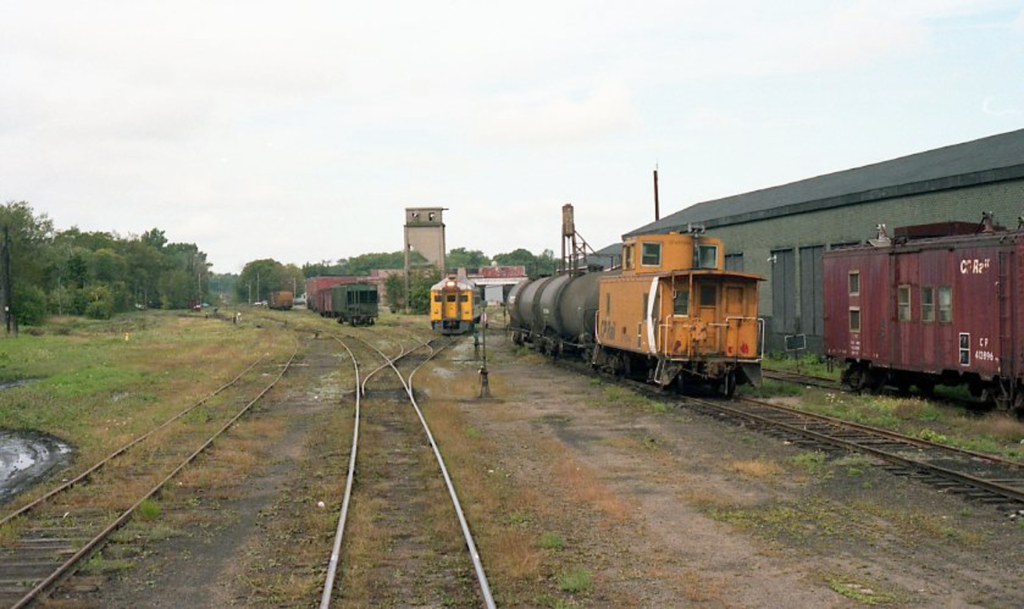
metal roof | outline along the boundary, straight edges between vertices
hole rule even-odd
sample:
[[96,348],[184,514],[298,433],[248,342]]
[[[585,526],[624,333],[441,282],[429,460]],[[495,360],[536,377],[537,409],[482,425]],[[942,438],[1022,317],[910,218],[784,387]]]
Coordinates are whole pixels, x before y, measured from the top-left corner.
[[625,234],[624,238],[646,233],[661,233],[685,228],[688,223],[701,223],[709,228],[886,199],[1024,178],[1024,129],[1010,132],[820,176],[765,189],[696,204]]

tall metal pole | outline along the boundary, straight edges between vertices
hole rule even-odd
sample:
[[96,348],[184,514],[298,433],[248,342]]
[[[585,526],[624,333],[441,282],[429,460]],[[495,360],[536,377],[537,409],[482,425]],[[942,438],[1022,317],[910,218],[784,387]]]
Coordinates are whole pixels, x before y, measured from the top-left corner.
[[654,191],[655,215],[655,221],[660,220],[659,199],[658,179],[658,175],[657,164],[653,173]]

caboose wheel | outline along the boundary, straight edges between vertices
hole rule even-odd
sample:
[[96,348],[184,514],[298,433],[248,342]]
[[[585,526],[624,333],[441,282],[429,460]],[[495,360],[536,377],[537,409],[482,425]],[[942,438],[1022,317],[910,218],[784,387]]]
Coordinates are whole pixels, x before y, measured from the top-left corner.
[[735,371],[731,370],[726,373],[721,386],[721,390],[724,396],[730,399],[734,396],[736,388],[736,378]]

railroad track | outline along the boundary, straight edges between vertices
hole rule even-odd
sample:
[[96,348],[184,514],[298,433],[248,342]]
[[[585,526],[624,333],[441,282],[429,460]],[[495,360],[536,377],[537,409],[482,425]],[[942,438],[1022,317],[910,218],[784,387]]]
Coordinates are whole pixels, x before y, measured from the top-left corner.
[[[944,445],[882,429],[741,396],[731,400],[702,398],[671,393],[638,381],[616,378],[615,380],[653,399],[669,402],[696,412],[742,425],[784,439],[802,447],[833,452],[858,452],[870,455],[885,464],[884,468],[895,475],[908,476],[948,493],[955,494],[1001,509],[1017,511],[1024,508],[1024,464],[995,456]],[[562,367],[587,374],[594,374],[590,367],[578,362],[555,360]]]
[[[164,486],[230,428],[276,385],[294,361],[299,348],[296,342],[296,348],[285,363],[268,362],[261,357],[235,378],[157,427],[118,449],[74,478],[0,520],[4,535],[0,543],[0,607],[23,607],[43,597],[102,546],[108,536],[129,521],[141,504],[157,495]],[[202,406],[202,416],[191,419],[187,416]],[[264,373],[271,373],[270,383],[258,382]],[[241,387],[243,378],[254,377],[245,388]],[[129,454],[136,458],[124,459]]]
[[787,370],[766,368],[762,367],[762,375],[766,378],[786,382],[791,382],[801,384],[807,386],[812,386],[830,390],[847,392],[848,388],[844,387],[840,381],[831,378],[820,376],[803,374],[795,371]]
[[[358,562],[361,577],[375,580],[373,572],[386,573],[386,581],[370,581],[369,586],[378,585],[407,596],[394,600],[400,604],[435,605],[446,602],[446,598],[429,596],[443,589],[448,593],[470,574],[465,559],[451,561],[450,557],[439,555],[430,547],[429,536],[438,533],[423,529],[425,514],[443,500],[422,473],[424,438],[429,443],[461,530],[464,547],[471,562],[480,597],[488,608],[495,606],[477,549],[450,476],[439,449],[415,397],[412,378],[421,367],[456,341],[452,340],[437,349],[428,341],[390,358],[364,339],[349,335],[336,338],[351,356],[355,373],[356,416],[345,490],[320,605],[324,609],[335,603],[369,602],[374,599],[347,596],[346,584],[355,578],[351,570],[346,578],[343,556],[347,521],[358,468],[360,473],[356,499],[379,506],[375,512],[376,528],[387,535],[388,557],[381,565]],[[358,461],[360,427],[365,423],[367,427],[363,432],[372,446],[386,447],[382,464]],[[377,367],[363,375],[354,350],[355,340],[360,343],[359,350],[383,361]],[[398,383],[379,377],[371,390],[370,381],[377,373],[390,369]],[[439,578],[435,570],[438,563],[450,564],[454,573]],[[424,348],[429,352],[421,356],[413,355]],[[399,366],[410,370],[404,377]]]
[[731,402],[687,397],[680,403],[685,407],[719,418],[725,418],[786,439],[804,447],[832,451],[854,451],[864,453],[883,461],[886,469],[895,474],[910,476],[946,492],[955,494],[1003,509],[1020,510],[1024,505],[1024,464],[924,440],[882,429],[794,409],[760,400],[740,397]]

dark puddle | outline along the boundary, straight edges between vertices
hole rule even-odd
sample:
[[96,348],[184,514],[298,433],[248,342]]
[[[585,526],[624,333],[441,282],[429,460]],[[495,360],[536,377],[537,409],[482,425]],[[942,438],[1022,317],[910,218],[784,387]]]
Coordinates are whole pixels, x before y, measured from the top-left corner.
[[57,470],[67,465],[71,461],[72,447],[56,437],[30,430],[8,430],[0,429],[0,504],[6,503],[18,494],[40,482]]
[[0,381],[0,390],[9,389],[25,385],[29,383],[33,382],[38,379],[28,378],[23,379],[17,379],[4,381]]

